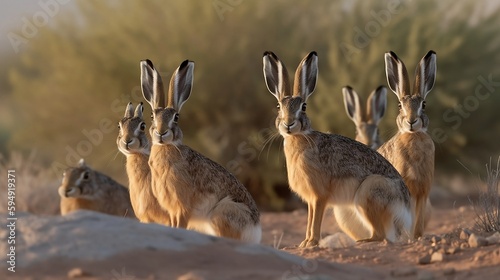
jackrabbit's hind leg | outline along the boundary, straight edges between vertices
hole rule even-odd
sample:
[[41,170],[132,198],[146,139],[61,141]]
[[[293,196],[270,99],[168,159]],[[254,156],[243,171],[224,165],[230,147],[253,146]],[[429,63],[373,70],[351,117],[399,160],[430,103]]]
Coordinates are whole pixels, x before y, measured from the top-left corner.
[[372,227],[372,237],[358,241],[363,242],[380,241],[387,239],[390,241],[395,241],[396,235],[393,222],[394,216],[391,205],[398,202],[390,199],[396,199],[392,195],[392,187],[389,181],[385,177],[378,175],[370,175],[361,184],[355,196],[354,203],[359,214],[366,219],[367,223]]
[[225,198],[218,203],[213,209],[210,214],[211,218],[210,219],[213,229],[218,236],[240,240],[253,243],[259,243],[261,239],[262,231],[259,223],[252,222],[250,211],[246,205],[232,201],[230,198]]

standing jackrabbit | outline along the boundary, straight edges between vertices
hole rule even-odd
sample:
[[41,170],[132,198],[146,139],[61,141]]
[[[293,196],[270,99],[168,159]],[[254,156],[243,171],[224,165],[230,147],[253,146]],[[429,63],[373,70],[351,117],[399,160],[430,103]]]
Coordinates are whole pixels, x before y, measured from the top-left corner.
[[143,94],[153,110],[153,119],[150,131],[153,143],[149,163],[152,174],[152,183],[153,191],[161,206],[170,213],[172,226],[184,228],[195,228],[211,234],[255,243],[259,243],[261,239],[260,215],[255,202],[245,187],[230,173],[220,165],[197,152],[182,143],[183,134],[178,124],[181,107],[189,97],[192,90],[194,63],[187,60],[181,63],[172,76],[169,88],[168,95],[164,95],[162,79],[150,60],[141,61],[141,79]]
[[136,107],[135,112],[132,103],[129,103],[126,108],[124,118],[119,121],[119,133],[116,141],[118,148],[126,157],[126,169],[129,180],[129,186],[130,198],[135,214],[141,222],[148,223],[152,222],[165,225],[170,225],[170,217],[167,211],[163,210],[154,196],[151,187],[151,174],[149,165],[150,143],[145,131],[146,125],[143,119],[143,104],[141,103]]
[[365,144],[375,150],[379,148],[383,143],[379,135],[378,126],[385,112],[387,100],[387,91],[384,86],[380,86],[372,92],[368,98],[366,106],[366,111],[364,111],[357,93],[349,86],[347,86],[342,89],[345,108],[348,116],[354,123],[356,127],[356,136],[355,140]]
[[[385,112],[386,107],[387,91],[385,87],[379,86],[376,90],[372,92],[368,99],[366,115],[362,110],[360,100],[356,92],[351,87],[347,86],[343,88],[344,102],[347,114],[355,124],[356,128],[356,140],[370,147],[375,150],[379,149],[383,143],[379,135],[378,125]],[[426,204],[425,213],[425,220],[424,224],[426,225],[429,220],[432,213],[432,206],[428,197]],[[409,186],[409,182],[404,182]],[[380,152],[384,155],[386,153]]]
[[430,209],[427,205],[434,173],[434,161],[435,147],[432,139],[427,133],[429,119],[425,113],[425,98],[434,85],[436,73],[436,55],[435,51],[429,51],[420,61],[416,69],[413,91],[411,91],[409,79],[405,64],[392,52],[385,53],[386,73],[389,86],[398,98],[400,110],[396,120],[399,132],[377,150],[392,163],[402,176],[410,191],[412,198],[415,202],[415,226],[414,238],[422,236],[430,214]]
[[61,199],[60,203],[61,215],[65,215],[69,213],[80,209],[96,211],[112,215],[120,216],[135,217],[131,204],[128,189],[118,183],[111,178],[99,172],[88,167],[82,158],[77,167],[68,168],[64,173],[62,183],[58,190]]
[[308,204],[308,219],[306,237],[299,247],[316,246],[320,238],[321,225],[325,208],[329,203],[333,206],[336,219],[341,229],[355,240],[374,241],[386,239],[393,241],[409,237],[411,233],[412,218],[410,196],[407,188],[395,168],[382,156],[365,145],[354,140],[340,135],[321,133],[312,129],[306,113],[306,101],[315,89],[318,71],[316,51],[309,53],[301,62],[296,70],[294,88],[292,93],[286,68],[274,53],[265,51],[263,59],[265,80],[268,90],[277,98],[279,111],[276,121],[276,127],[284,138],[284,150],[290,187],[295,192]]

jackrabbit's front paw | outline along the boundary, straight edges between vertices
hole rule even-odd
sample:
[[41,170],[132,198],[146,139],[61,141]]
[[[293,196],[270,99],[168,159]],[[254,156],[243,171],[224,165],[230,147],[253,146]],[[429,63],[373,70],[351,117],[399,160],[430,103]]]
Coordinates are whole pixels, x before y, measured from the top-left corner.
[[299,248],[303,248],[310,247],[318,246],[319,243],[318,240],[314,239],[309,240],[307,239],[303,241],[302,241],[300,245],[299,244]]

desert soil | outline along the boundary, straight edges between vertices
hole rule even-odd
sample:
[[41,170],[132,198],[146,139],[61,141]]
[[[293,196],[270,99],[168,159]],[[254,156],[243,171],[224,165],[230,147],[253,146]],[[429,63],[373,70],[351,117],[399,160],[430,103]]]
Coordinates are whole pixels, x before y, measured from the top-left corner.
[[[66,258],[51,258],[26,267],[19,268],[15,274],[9,273],[2,267],[0,279],[67,279],[70,275],[76,279],[114,279],[118,280],[151,279],[336,279],[500,279],[500,244],[491,244],[475,248],[471,247],[466,235],[472,231],[475,218],[474,210],[467,198],[441,197],[433,201],[434,210],[432,219],[423,238],[410,243],[398,244],[383,242],[363,243],[343,248],[309,248],[303,249],[295,247],[304,238],[307,215],[305,209],[286,213],[262,213],[263,239],[261,243],[273,251],[272,247],[279,248],[278,255],[284,252],[303,258],[291,265],[285,261],[286,257],[275,258],[266,253],[256,258],[252,253],[234,258],[234,242],[224,243],[217,241],[200,246],[199,250],[173,252],[160,249],[143,249],[122,253],[100,260],[70,260]],[[327,214],[323,223],[323,237],[339,231],[332,216]],[[40,244],[40,248],[44,246],[53,246],[57,249],[57,244]],[[186,270],[191,265],[196,266]]]

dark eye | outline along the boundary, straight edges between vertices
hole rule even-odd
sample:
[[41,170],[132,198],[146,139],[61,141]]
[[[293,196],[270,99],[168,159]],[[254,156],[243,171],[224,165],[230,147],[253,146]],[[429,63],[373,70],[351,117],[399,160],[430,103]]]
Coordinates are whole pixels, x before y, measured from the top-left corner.
[[281,104],[277,103],[277,106],[276,106],[279,111],[280,109],[280,105]]
[[117,125],[118,129],[121,129],[120,124],[119,122]]
[[83,178],[84,180],[88,180],[89,178],[89,173],[87,172],[85,172]]
[[151,115],[151,119],[154,119],[154,116],[152,112]]
[[304,111],[306,111],[307,105],[308,104],[304,103],[302,105],[302,111],[306,112]]
[[178,122],[179,116],[179,115],[177,112],[174,116],[174,117],[173,121],[176,122]]
[[401,106],[401,102],[398,103],[398,108],[401,109],[402,105]]
[[422,110],[424,110],[426,106],[426,101],[423,101],[422,104]]
[[140,125],[140,128],[143,132],[145,130],[146,126],[146,125],[143,121]]

